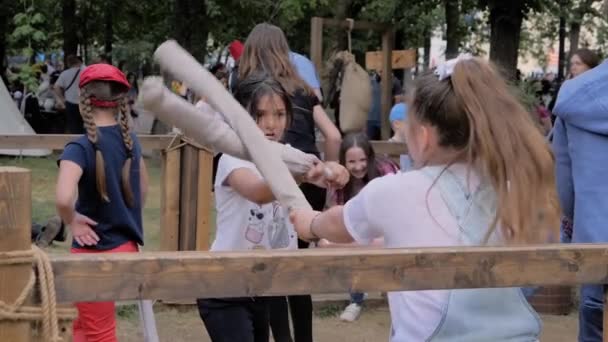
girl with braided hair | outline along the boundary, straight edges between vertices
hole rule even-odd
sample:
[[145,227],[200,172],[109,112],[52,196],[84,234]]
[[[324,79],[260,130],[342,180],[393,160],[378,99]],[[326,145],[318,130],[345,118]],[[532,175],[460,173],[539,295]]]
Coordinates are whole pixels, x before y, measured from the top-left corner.
[[[59,215],[69,228],[73,238],[71,253],[138,252],[138,245],[143,245],[142,209],[148,187],[147,172],[136,135],[130,132],[127,93],[130,85],[122,72],[109,64],[96,64],[88,67],[82,72],[79,83],[80,93],[80,110],[86,131],[84,135],[68,143],[59,159],[59,171],[56,193],[56,204]],[[95,302],[91,303],[76,303],[79,314],[74,323],[74,342],[99,341],[108,342],[117,341],[115,331],[115,308],[113,302]]]

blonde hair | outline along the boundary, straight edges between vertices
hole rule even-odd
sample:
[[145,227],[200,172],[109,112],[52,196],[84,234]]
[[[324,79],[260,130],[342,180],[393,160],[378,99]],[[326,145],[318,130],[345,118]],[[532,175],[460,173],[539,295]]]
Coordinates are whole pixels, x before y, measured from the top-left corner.
[[82,109],[81,115],[83,119],[87,137],[89,141],[93,144],[95,151],[95,167],[96,187],[101,199],[105,202],[110,202],[107,190],[104,158],[102,152],[98,149],[99,133],[93,117],[93,106],[91,102],[91,97],[103,101],[114,101],[119,103],[118,121],[120,126],[124,145],[127,151],[127,158],[122,168],[121,181],[122,194],[127,206],[132,207],[136,204],[130,181],[130,173],[133,157],[133,142],[130,135],[128,101],[124,88],[111,82],[99,81],[94,81],[85,85],[80,91],[80,102]]
[[293,96],[296,91],[301,89],[307,94],[313,94],[313,90],[307,85],[299,75],[292,62],[289,55],[290,51],[288,43],[283,32],[279,27],[266,23],[262,23],[255,26],[250,33],[245,43],[243,52],[239,60],[239,80],[248,79],[253,73],[266,73],[279,82],[289,95]]
[[547,143],[532,121],[528,112],[511,92],[507,84],[491,64],[479,58],[471,58],[457,63],[451,76],[443,80],[432,74],[424,75],[417,80],[412,102],[412,114],[420,121],[436,127],[439,135],[439,146],[461,150],[461,155],[485,178],[489,180],[497,195],[497,210],[493,221],[486,235],[486,242],[499,224],[502,230],[502,235],[508,243],[541,243],[555,237],[555,231],[559,226],[560,209],[558,203],[554,172],[554,159]]

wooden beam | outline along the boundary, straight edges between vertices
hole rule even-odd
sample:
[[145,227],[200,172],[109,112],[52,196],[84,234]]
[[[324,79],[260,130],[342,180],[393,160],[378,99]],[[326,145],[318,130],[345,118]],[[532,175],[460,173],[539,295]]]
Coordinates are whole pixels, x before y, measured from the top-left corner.
[[161,163],[161,214],[160,249],[163,251],[179,251],[179,231],[180,209],[180,178],[181,156],[180,149],[173,149],[163,153]]
[[213,154],[205,150],[201,149],[198,152],[198,173],[197,202],[196,225],[196,250],[201,251],[208,250],[210,242],[211,220],[210,221],[211,208],[213,201],[212,189],[213,159]]
[[[411,49],[407,50],[397,50],[392,51],[391,57],[392,61],[392,70],[403,69],[409,69],[415,67],[416,63],[416,50]],[[383,62],[383,51],[367,51],[365,57],[365,68],[368,70],[374,70],[378,72],[382,72]]]
[[198,149],[191,145],[186,145],[181,148],[181,152],[180,203],[179,243],[179,251],[191,251],[196,250],[196,232],[198,173],[199,162],[198,161]]
[[389,120],[389,116],[392,103],[392,86],[393,82],[392,67],[392,53],[394,36],[393,29],[385,31],[382,37],[382,56],[383,64],[382,62],[381,101],[381,135],[383,140],[389,139],[391,134],[391,128]]
[[[389,24],[380,23],[376,23],[365,21],[359,21],[355,20],[354,23],[353,30],[371,30],[383,32],[391,29],[393,27]],[[333,19],[323,18],[323,25],[329,27],[335,27],[339,28],[348,29],[350,25],[349,21],[345,20]]]
[[[0,252],[31,250],[31,175],[29,170],[15,167],[0,167]],[[0,266],[0,301],[12,305],[28,282],[31,272],[32,264],[17,264]],[[26,342],[31,340],[31,329],[30,322],[24,321],[0,320],[0,341]]]
[[[24,150],[33,149],[41,149],[62,150],[68,142],[80,136],[81,135],[55,134],[5,134],[0,136],[0,149],[20,149]],[[144,150],[160,150],[165,149],[174,138],[174,135],[138,135],[139,140]]]
[[375,291],[422,290],[508,287],[542,285],[602,284],[608,282],[608,244],[596,245],[569,244],[519,247],[478,247],[407,249],[319,249],[291,251],[208,252],[192,252],[74,255],[53,255],[52,259],[58,300],[62,302],[146,299],[176,299],[210,297],[231,297],[265,295],[308,294]]
[[322,74],[323,68],[323,18],[317,17],[313,17],[311,20],[311,32],[310,55],[311,59],[316,68],[318,74]]

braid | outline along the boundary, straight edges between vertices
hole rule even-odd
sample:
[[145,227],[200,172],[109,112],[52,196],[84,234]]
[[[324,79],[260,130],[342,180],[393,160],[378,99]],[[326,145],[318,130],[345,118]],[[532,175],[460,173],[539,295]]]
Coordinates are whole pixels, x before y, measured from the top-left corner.
[[98,134],[96,125],[93,116],[90,98],[90,96],[86,88],[80,90],[80,102],[83,108],[83,112],[81,113],[86,131],[87,139],[94,145],[95,155],[95,164],[96,186],[101,198],[105,202],[110,202],[109,197],[107,192],[105,170],[105,164],[103,156],[97,145],[98,141]]
[[133,141],[130,134],[129,123],[128,98],[124,97],[120,100],[120,106],[119,121],[124,144],[127,152],[127,157],[122,169],[121,183],[124,200],[130,208],[134,207],[135,203],[134,195],[130,183],[130,176],[131,166],[133,159]]

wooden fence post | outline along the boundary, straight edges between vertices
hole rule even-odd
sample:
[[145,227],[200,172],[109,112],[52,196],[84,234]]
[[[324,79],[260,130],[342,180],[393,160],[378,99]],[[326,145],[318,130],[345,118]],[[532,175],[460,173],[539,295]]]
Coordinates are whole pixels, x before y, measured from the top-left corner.
[[181,161],[181,148],[171,148],[162,152],[161,171],[161,218],[160,249],[163,251],[179,251],[179,233],[180,211],[180,183],[181,175],[180,171]]
[[[31,175],[29,170],[15,167],[0,167],[0,251],[10,251],[29,250],[31,245]],[[10,305],[19,296],[29,279],[32,265],[26,264],[0,266],[0,300]],[[31,322],[23,321],[0,320],[0,341],[23,342],[31,342]]]
[[179,241],[179,251],[191,251],[196,249],[196,235],[197,213],[198,205],[197,201],[198,181],[198,169],[199,165],[198,158],[198,149],[190,144],[186,144],[182,149],[181,163],[180,206]]
[[212,193],[213,154],[205,149],[199,149],[198,154],[198,182],[196,224],[196,250],[203,251],[209,249],[211,222],[210,218],[211,212],[211,208],[213,200]]
[[388,140],[390,137],[391,128],[389,120],[389,116],[392,103],[392,83],[393,79],[392,70],[392,55],[394,36],[393,28],[389,28],[382,36],[382,58],[383,62],[382,69],[382,76],[381,86],[382,90],[381,109],[382,110],[381,117],[381,132],[382,140]]
[[323,18],[317,17],[313,17],[311,20],[311,34],[310,53],[310,57],[314,64],[319,74],[322,74],[323,70],[323,64],[322,66],[323,56]]

